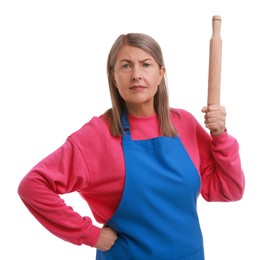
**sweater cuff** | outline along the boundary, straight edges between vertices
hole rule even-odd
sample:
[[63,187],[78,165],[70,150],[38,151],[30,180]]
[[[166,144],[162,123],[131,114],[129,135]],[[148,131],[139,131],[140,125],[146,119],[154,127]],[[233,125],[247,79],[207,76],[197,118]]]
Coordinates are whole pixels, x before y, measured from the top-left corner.
[[229,135],[226,129],[225,132],[219,135],[212,135],[212,141],[214,145],[217,145],[226,143],[230,140],[232,140],[232,136]]
[[86,242],[83,244],[85,244],[89,246],[94,247],[100,235],[101,230],[102,229],[96,226],[92,225],[90,230],[90,234],[89,232],[90,235],[87,238]]

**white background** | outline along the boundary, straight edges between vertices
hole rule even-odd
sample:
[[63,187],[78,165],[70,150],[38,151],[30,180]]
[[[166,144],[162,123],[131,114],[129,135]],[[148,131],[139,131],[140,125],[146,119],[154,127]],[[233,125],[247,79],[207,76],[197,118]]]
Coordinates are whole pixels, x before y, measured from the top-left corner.
[[[203,116],[200,110],[206,104],[208,69],[209,42],[211,35],[211,21],[213,15],[221,15],[222,19],[221,35],[223,39],[223,54],[221,92],[221,102],[227,109],[227,127],[229,132],[239,140],[243,167],[246,177],[246,188],[244,197],[241,201],[230,203],[208,203],[199,197],[199,213],[204,237],[207,260],[262,260],[261,243],[261,180],[261,100],[262,74],[261,31],[262,26],[260,1],[222,0],[185,0],[181,1],[163,0],[142,0],[122,1],[118,0],[74,1],[63,0],[25,1],[1,0],[0,5],[0,159],[1,186],[0,191],[1,208],[0,219],[0,260],[17,259],[37,260],[48,259],[94,259],[95,250],[89,247],[72,245],[53,236],[40,225],[27,210],[17,194],[17,188],[20,181],[32,166],[63,143],[69,134],[77,130],[93,116],[102,114],[110,105],[106,73],[106,58],[113,42],[121,33],[142,32],[153,36],[162,47],[166,64],[171,106],[184,108],[190,111],[202,124]],[[90,214],[88,207],[77,194],[65,197],[74,208],[84,215]]]

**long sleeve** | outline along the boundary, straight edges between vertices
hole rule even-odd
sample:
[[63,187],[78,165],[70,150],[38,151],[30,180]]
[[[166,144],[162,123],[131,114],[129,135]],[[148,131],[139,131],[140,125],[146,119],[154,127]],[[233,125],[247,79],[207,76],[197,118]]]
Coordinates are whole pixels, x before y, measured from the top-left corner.
[[100,232],[99,228],[93,225],[91,219],[88,217],[83,217],[74,211],[72,207],[66,205],[64,201],[59,195],[79,190],[83,187],[88,185],[89,178],[88,171],[81,154],[77,147],[75,146],[68,140],[65,144],[37,164],[22,180],[18,188],[18,192],[23,202],[36,219],[52,233],[64,240],[78,245],[85,244],[93,246],[97,240]]
[[[98,118],[94,118],[78,131],[72,134],[62,146],[34,166],[22,180],[18,188],[18,193],[26,206],[33,215],[47,230],[64,240],[77,245],[85,244],[90,246],[94,246],[100,234],[100,228],[92,224],[92,219],[88,216],[81,216],[63,201],[59,194],[64,194],[77,191],[87,203],[97,221],[102,224],[107,222],[114,213],[120,203],[124,189],[125,177],[125,165],[121,142],[121,138],[112,137],[103,116]],[[172,120],[187,151],[198,171],[201,178],[201,194],[208,201],[232,201],[242,199],[244,188],[244,175],[240,165],[239,146],[236,140],[226,132],[219,136],[211,136],[200,125],[192,115],[182,110],[175,110],[178,112],[172,114]],[[130,118],[133,139],[135,140],[159,137],[159,129],[157,115],[146,119],[142,118]]]
[[204,198],[208,201],[233,201],[240,200],[243,195],[245,183],[244,175],[243,171],[241,167],[241,163],[239,151],[239,145],[236,139],[231,136],[226,132],[219,136],[212,136],[212,138],[210,150],[202,160],[200,169],[202,182],[202,188],[201,193]]
[[244,192],[245,182],[244,174],[241,165],[238,141],[226,132],[218,136],[211,136],[197,121],[192,114],[184,110],[176,109],[177,114],[173,117],[173,121],[178,130],[179,135],[186,149],[199,172],[201,179],[201,194],[206,201],[233,201],[240,200],[242,197]]

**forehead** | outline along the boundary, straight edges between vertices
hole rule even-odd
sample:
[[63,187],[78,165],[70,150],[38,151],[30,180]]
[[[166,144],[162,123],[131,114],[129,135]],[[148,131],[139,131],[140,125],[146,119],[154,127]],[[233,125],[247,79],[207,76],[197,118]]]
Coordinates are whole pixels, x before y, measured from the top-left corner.
[[141,49],[140,48],[127,45],[123,45],[125,46],[121,47],[117,55],[116,59],[117,61],[128,60],[132,61],[133,60],[137,60],[153,59],[153,57],[148,53]]

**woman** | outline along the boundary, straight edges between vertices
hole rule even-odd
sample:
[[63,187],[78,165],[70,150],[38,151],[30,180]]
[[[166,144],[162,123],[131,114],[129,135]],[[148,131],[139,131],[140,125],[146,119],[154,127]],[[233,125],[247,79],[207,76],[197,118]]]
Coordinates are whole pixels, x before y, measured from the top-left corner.
[[[25,205],[41,224],[58,237],[77,245],[83,244],[97,248],[97,259],[145,259],[156,260],[163,259],[204,260],[203,241],[196,208],[199,193],[208,201],[236,201],[242,198],[244,190],[244,176],[241,166],[238,142],[227,132],[225,124],[226,115],[225,108],[219,105],[211,105],[202,109],[205,119],[205,126],[209,129],[210,135],[189,112],[181,109],[174,109],[169,107],[167,88],[165,81],[165,68],[161,50],[157,42],[148,35],[136,33],[118,36],[108,56],[107,69],[112,106],[105,114],[93,118],[79,130],[70,136],[63,145],[32,168],[19,185],[18,192]],[[90,217],[82,217],[64,202],[58,195],[78,191],[89,205],[96,220],[105,225],[101,228],[93,225]]]

